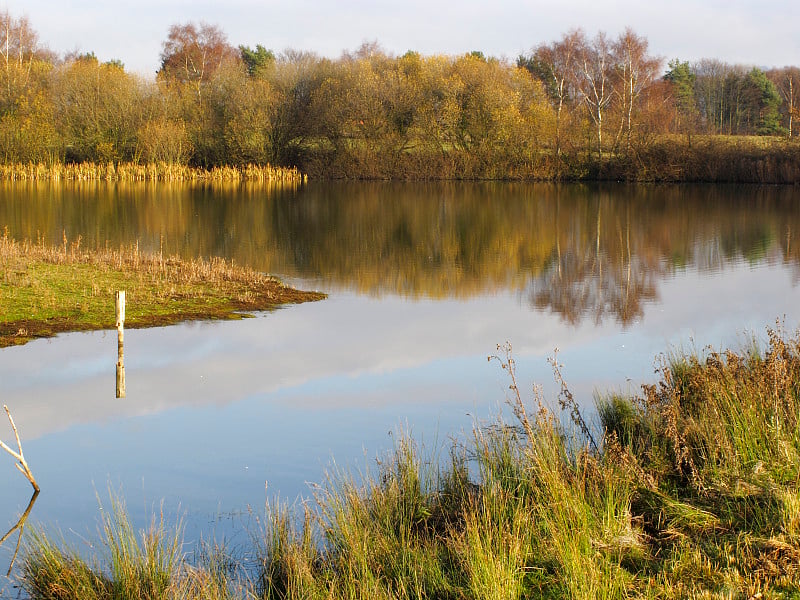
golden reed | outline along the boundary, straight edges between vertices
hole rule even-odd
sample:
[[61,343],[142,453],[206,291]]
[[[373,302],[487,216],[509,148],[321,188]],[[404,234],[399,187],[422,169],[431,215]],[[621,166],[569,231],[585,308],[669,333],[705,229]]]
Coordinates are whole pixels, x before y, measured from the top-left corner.
[[306,180],[306,176],[295,168],[276,167],[269,165],[249,165],[242,167],[225,166],[206,169],[166,163],[162,162],[145,164],[108,162],[103,164],[95,163],[66,164],[22,163],[0,165],[0,180],[11,181],[144,181],[189,182],[205,181],[218,182],[235,182],[240,181],[257,182],[300,183]]

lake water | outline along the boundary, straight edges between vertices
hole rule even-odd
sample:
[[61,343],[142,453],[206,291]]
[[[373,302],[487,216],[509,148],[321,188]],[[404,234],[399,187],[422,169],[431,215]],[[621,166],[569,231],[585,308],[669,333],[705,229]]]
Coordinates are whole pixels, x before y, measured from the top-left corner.
[[[122,495],[137,526],[163,501],[167,513],[185,515],[188,540],[214,536],[247,543],[241,524],[275,495],[291,501],[310,493],[332,467],[368,470],[404,430],[428,448],[439,448],[501,410],[509,383],[497,363],[486,361],[500,343],[512,342],[524,396],[538,383],[552,401],[556,390],[547,360],[557,346],[564,376],[579,402],[591,413],[594,391],[637,390],[639,383],[652,380],[656,356],[667,350],[742,345],[780,319],[793,332],[800,322],[800,187],[680,187],[483,184],[312,183],[291,191],[256,187],[7,184],[0,188],[0,224],[15,238],[77,241],[88,247],[137,243],[143,249],[187,256],[223,256],[277,275],[298,287],[329,292],[328,300],[285,308],[240,321],[125,331],[126,399],[115,399],[116,332],[76,333],[0,350],[0,400],[11,408],[22,436],[25,455],[42,488],[28,522],[62,534],[67,542],[82,549],[96,538],[100,501],[107,506],[109,488]],[[0,528],[12,526],[29,501],[30,487],[5,453],[0,458]],[[5,573],[15,542],[15,536],[0,548],[0,570]],[[12,443],[13,434],[3,419],[0,439]]]

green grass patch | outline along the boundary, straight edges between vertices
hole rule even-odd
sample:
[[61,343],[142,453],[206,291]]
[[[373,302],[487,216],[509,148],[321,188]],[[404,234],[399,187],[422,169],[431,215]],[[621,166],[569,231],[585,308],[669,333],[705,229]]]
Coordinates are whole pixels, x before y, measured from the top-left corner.
[[199,319],[237,319],[251,311],[268,310],[280,305],[323,299],[325,294],[295,290],[269,276],[218,258],[190,260],[140,253],[137,246],[115,250],[108,249],[88,250],[80,246],[80,240],[55,248],[41,243],[17,242],[5,234],[0,239],[0,347],[24,343],[34,338],[50,336],[60,332],[115,328],[115,291],[125,290],[127,303],[125,326],[131,328],[158,326]]

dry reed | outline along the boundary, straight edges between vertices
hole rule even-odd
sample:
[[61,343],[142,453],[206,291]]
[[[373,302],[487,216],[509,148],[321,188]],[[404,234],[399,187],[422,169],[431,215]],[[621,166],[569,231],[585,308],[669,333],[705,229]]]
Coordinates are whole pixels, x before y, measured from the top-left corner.
[[249,164],[243,167],[227,166],[206,169],[162,162],[142,164],[134,163],[89,163],[71,164],[55,163],[49,164],[31,163],[0,164],[0,180],[11,181],[148,181],[171,182],[250,182],[294,184],[303,182],[307,178],[296,168],[288,168],[269,165],[257,165]]

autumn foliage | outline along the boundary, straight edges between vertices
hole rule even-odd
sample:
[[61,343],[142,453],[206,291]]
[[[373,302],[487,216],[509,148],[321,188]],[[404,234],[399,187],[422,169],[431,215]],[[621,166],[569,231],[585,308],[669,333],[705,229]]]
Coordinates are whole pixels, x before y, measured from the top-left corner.
[[800,104],[800,69],[789,67],[767,71],[707,59],[693,64],[651,56],[646,39],[627,29],[615,37],[574,30],[549,43],[541,43],[513,62],[474,52],[459,56],[407,54],[395,57],[371,42],[334,60],[294,49],[277,54],[263,47],[232,46],[219,26],[203,23],[173,24],[162,44],[158,74],[152,80],[128,72],[119,61],[100,62],[92,53],[59,57],[44,49],[27,20],[0,14],[0,119],[0,161],[7,163],[155,162],[211,168],[223,165],[269,164],[298,167],[312,176],[336,178],[615,179],[642,180],[795,181],[800,173],[800,158],[795,142]]

